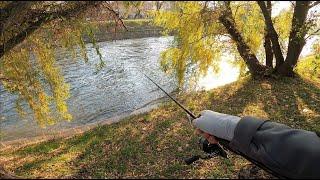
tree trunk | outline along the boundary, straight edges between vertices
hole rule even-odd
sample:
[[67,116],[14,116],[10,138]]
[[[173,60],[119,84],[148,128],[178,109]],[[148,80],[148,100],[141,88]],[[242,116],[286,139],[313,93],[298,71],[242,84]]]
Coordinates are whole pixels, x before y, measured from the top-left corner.
[[222,14],[219,18],[219,20],[224,26],[235,42],[239,53],[247,65],[251,74],[254,76],[263,75],[266,69],[266,67],[262,65],[261,65],[257,58],[246,43],[237,28],[233,17],[232,18],[232,14],[230,6],[227,1],[226,6],[226,8]]
[[[265,29],[265,40],[264,44],[266,57],[266,66],[270,68],[273,68],[273,54],[271,41],[270,34],[267,27]],[[270,16],[271,16],[272,7],[271,6],[271,1],[267,1],[267,9]]]
[[307,33],[308,29],[309,29],[307,25],[306,20],[309,8],[310,1],[297,1],[294,10],[294,15],[293,13],[291,32],[290,32],[288,48],[287,56],[284,64],[280,66],[277,70],[278,73],[285,76],[293,76],[294,74],[293,69],[296,65],[301,52],[303,47],[306,43],[304,38]]
[[3,43],[0,49],[0,58],[6,53],[8,52],[17,45],[22,42],[31,34],[36,30],[43,24],[46,22],[47,18],[46,16],[42,16],[44,17],[39,17],[37,22],[31,23],[30,22],[30,26],[20,33],[8,40],[3,42]]
[[270,38],[268,34],[266,34],[265,39],[264,45],[265,49],[266,59],[266,66],[270,68],[273,68],[273,53],[272,49],[271,42]]
[[284,63],[284,58],[281,49],[278,39],[278,35],[273,25],[271,17],[271,13],[269,13],[268,9],[264,1],[257,1],[258,4],[263,14],[265,21],[266,26],[268,30],[272,44],[272,49],[276,59],[276,69]]
[[35,3],[33,2],[27,1],[23,2],[19,1],[13,1],[3,8],[1,9],[0,18],[0,29],[1,35],[3,32],[5,28],[7,30],[6,26],[7,27],[11,27],[9,26],[13,23],[17,23],[17,19],[22,19],[18,17],[23,17],[22,13],[23,14],[26,14],[31,6]]

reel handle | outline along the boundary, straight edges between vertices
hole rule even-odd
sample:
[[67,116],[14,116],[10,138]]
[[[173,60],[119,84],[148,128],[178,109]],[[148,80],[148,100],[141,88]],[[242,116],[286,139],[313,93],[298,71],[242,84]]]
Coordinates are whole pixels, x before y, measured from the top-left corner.
[[[229,150],[229,145],[230,141],[216,137],[217,136],[214,136],[215,138],[219,143],[221,145],[225,148]],[[192,118],[192,120],[190,120],[191,124],[193,120],[202,116],[200,115],[202,114],[198,114],[196,117],[196,118]]]
[[223,146],[224,148],[229,149],[229,145],[230,141],[216,137],[215,138],[219,143],[219,144]]

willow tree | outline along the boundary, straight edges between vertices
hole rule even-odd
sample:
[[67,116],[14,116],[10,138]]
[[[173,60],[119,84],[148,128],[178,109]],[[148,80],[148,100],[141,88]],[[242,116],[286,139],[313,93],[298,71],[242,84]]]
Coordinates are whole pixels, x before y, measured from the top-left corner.
[[93,1],[75,2],[56,1],[58,2],[42,1],[14,1],[12,2],[0,2],[0,9],[1,12],[0,19],[0,80],[5,89],[14,94],[18,95],[18,99],[15,103],[20,114],[24,114],[25,110],[21,104],[23,102],[27,102],[32,111],[39,125],[44,126],[52,124],[59,120],[71,120],[72,117],[68,110],[66,101],[69,96],[69,86],[66,84],[60,69],[56,62],[55,51],[56,48],[66,48],[71,52],[74,57],[80,55],[85,61],[89,60],[87,56],[85,44],[83,38],[84,33],[89,37],[100,58],[100,63],[96,64],[98,69],[102,67],[104,63],[100,52],[94,37],[95,26],[85,21],[85,16],[102,8],[107,9],[110,14],[110,19],[114,18],[119,22],[118,16],[113,10],[108,2],[97,2]]
[[206,73],[209,67],[217,68],[217,61],[224,50],[230,52],[236,57],[238,65],[244,65],[253,76],[267,76],[272,74],[276,74],[284,76],[293,76],[294,72],[294,68],[307,38],[307,34],[312,35],[320,31],[315,29],[317,26],[317,12],[308,13],[310,9],[318,5],[318,2],[302,1],[297,1],[287,10],[282,12],[275,16],[271,16],[272,8],[272,3],[263,1],[253,2],[176,2],[175,9],[171,11],[163,11],[155,12],[155,24],[163,27],[166,32],[171,32],[175,33],[174,45],[162,53],[162,65],[165,70],[175,70],[178,79],[181,84],[185,75],[185,71],[191,66],[196,66],[199,73]]

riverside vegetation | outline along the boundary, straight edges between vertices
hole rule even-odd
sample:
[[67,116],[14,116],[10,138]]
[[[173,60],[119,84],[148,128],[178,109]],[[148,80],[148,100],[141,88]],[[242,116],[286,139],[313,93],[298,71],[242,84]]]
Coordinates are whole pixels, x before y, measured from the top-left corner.
[[[44,142],[20,148],[14,148],[0,152],[0,162],[8,170],[23,178],[139,178],[236,178],[240,169],[247,167],[250,163],[241,157],[230,153],[230,159],[216,158],[206,161],[201,161],[189,166],[184,164],[183,159],[196,153],[200,153],[197,143],[197,137],[187,120],[187,115],[172,102],[162,104],[159,108],[146,113],[129,117],[117,123],[97,127],[82,134],[67,138],[58,138]],[[299,75],[295,78],[267,79],[258,80],[248,77],[242,78],[238,81],[209,91],[202,91],[179,95],[177,99],[197,114],[204,109],[208,109],[223,113],[240,116],[254,116],[269,119],[296,128],[301,128],[313,131],[320,130],[320,82],[319,73],[314,73],[314,68],[304,65],[313,61],[314,57],[310,56],[300,63],[296,69]]]
[[[241,74],[247,69],[250,76],[228,85],[209,91],[202,91],[179,94],[178,99],[196,113],[204,109],[209,109],[223,113],[240,116],[251,115],[283,123],[295,128],[302,128],[308,130],[319,130],[320,94],[319,76],[320,72],[319,57],[320,47],[318,42],[313,43],[315,56],[308,57],[303,61],[298,59],[306,41],[313,36],[319,37],[319,22],[317,8],[320,3],[316,1],[302,1],[292,2],[289,8],[272,17],[272,6],[278,6],[269,2],[209,2],[175,2],[170,10],[158,10],[152,14],[155,25],[164,28],[164,32],[175,34],[173,45],[161,54],[161,66],[165,72],[175,73],[179,85],[183,85],[186,71],[190,71],[198,75],[206,73],[210,67],[216,68],[222,53],[226,52],[235,56],[236,64],[241,68]],[[143,177],[148,178],[235,178],[241,168],[245,167],[249,162],[238,156],[232,154],[228,160],[217,158],[207,161],[200,161],[192,166],[185,165],[183,159],[199,151],[196,144],[197,138],[192,127],[187,123],[185,114],[174,103],[165,103],[160,107],[147,113],[129,117],[120,122],[107,126],[100,126],[82,134],[68,138],[57,138],[49,141],[14,149],[8,149],[0,152],[0,175],[3,167],[19,176],[27,178],[113,178]],[[69,87],[61,73],[61,67],[56,66],[56,59],[54,51],[57,47],[67,49],[75,59],[81,59],[85,62],[90,62],[88,56],[83,34],[87,35],[98,58],[95,64],[97,72],[105,66],[95,35],[96,26],[88,24],[86,18],[89,13],[94,18],[101,9],[107,10],[107,19],[115,22],[116,27],[125,28],[113,2],[65,2],[61,3],[31,2],[0,2],[1,15],[0,62],[0,80],[5,89],[11,93],[19,96],[16,105],[17,110],[22,116],[25,112],[21,102],[27,103],[39,126],[46,126],[65,120],[70,121],[72,117],[68,109],[67,100],[70,96]],[[30,54],[34,54],[35,59],[31,59]],[[136,8],[144,3],[137,3]]]

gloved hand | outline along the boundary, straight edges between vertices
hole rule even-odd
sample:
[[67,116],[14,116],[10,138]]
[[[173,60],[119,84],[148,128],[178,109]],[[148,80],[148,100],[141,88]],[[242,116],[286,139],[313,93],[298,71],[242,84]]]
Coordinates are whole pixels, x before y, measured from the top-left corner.
[[193,124],[202,131],[206,133],[210,134],[216,137],[230,141],[232,140],[234,135],[234,131],[237,125],[241,118],[240,117],[224,114],[208,110],[205,110],[200,113],[201,115],[200,117],[194,120],[193,119]]

